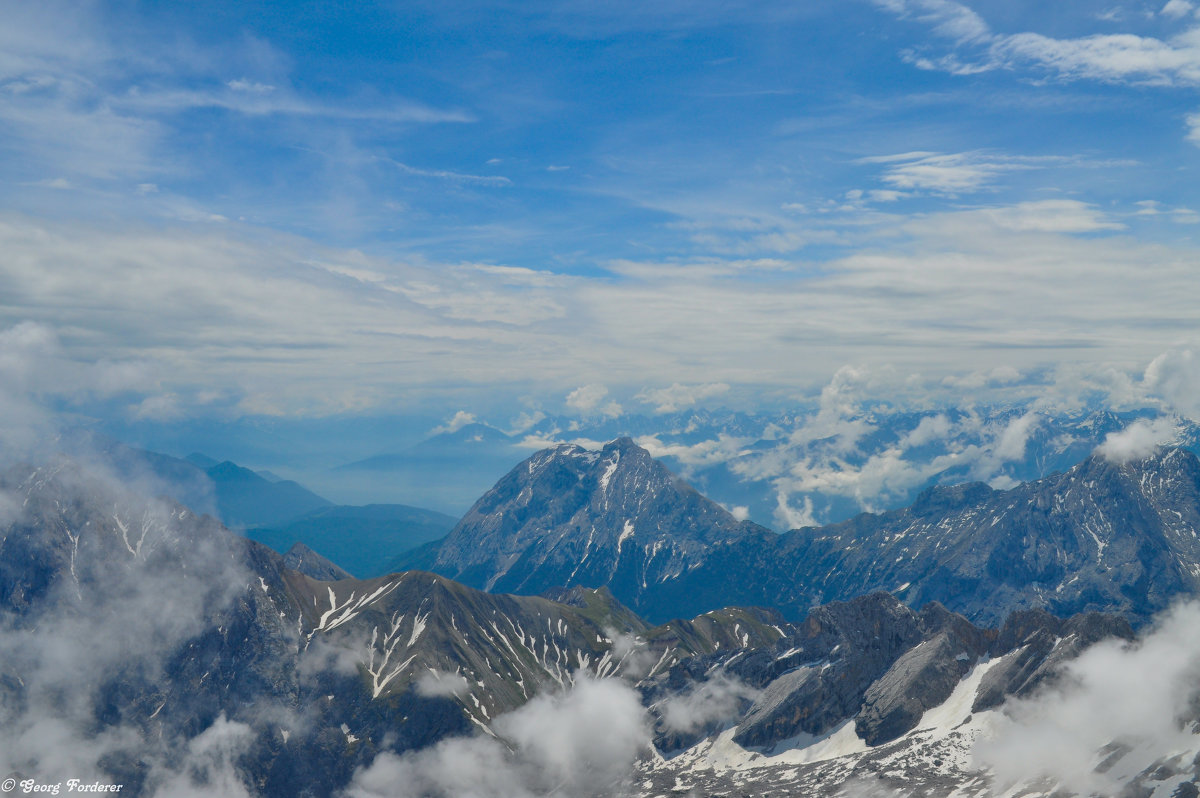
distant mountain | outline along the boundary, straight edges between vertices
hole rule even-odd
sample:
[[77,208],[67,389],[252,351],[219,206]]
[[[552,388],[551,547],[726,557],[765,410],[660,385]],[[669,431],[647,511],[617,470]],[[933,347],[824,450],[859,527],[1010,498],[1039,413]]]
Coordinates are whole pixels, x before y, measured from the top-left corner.
[[245,531],[245,535],[283,553],[298,542],[308,546],[360,578],[366,578],[400,570],[392,567],[394,560],[403,553],[429,542],[444,537],[455,525],[456,519],[434,511],[402,505],[374,504],[362,506],[325,506],[275,526],[250,528]]
[[843,523],[712,548],[703,565],[662,586],[659,596],[670,606],[703,606],[720,596],[723,603],[775,605],[791,615],[808,607],[878,589],[893,591],[912,607],[936,600],[978,622],[997,623],[1014,610],[1040,607],[1062,617],[1086,611],[1118,612],[1139,621],[1169,607],[1178,597],[1200,595],[1200,463],[1192,452],[1168,447],[1145,459],[1117,465],[1093,455],[1070,470],[1000,492],[979,483],[929,489],[909,508],[876,515],[864,514]]
[[228,461],[207,468],[204,473],[213,481],[216,503],[222,521],[232,527],[260,526],[294,518],[321,508],[333,506],[331,502],[290,480],[273,482],[248,469]]
[[701,565],[714,547],[773,533],[733,518],[728,512],[691,489],[629,439],[618,439],[597,452],[566,444],[536,454],[506,475],[470,509],[438,548],[431,569],[467,584],[496,592],[538,593],[556,586],[607,586],[625,604],[664,620],[675,610],[658,604],[655,587]]
[[231,527],[259,526],[286,521],[319,508],[332,506],[331,502],[293,481],[270,479],[230,461],[219,462],[203,454],[194,452],[185,458],[179,458],[130,446],[89,433],[77,433],[73,447],[85,460],[97,457],[112,471],[147,494],[167,496],[200,514],[209,514]]
[[619,599],[656,621],[689,616],[728,604],[775,607],[796,620],[811,607],[877,590],[893,591],[913,607],[936,600],[978,622],[997,623],[1014,610],[1041,607],[1063,616],[1091,610],[1120,612],[1139,620],[1168,607],[1175,597],[1200,593],[1200,462],[1188,451],[1170,448],[1143,460],[1116,466],[1095,455],[1066,472],[998,492],[980,483],[929,489],[909,508],[779,535],[734,518],[672,476],[644,450],[624,438],[595,453],[567,445],[540,452],[513,470],[477,502],[443,543],[414,553],[433,570],[484,589],[536,593],[555,585],[608,586]]
[[217,465],[222,462],[199,452],[192,452],[183,459],[203,470],[210,468]]
[[403,451],[381,454],[346,464],[333,469],[324,480],[337,495],[364,501],[377,500],[381,495],[400,502],[435,508],[456,516],[500,477],[528,455],[529,450],[518,445],[520,441],[490,426],[475,423],[466,425],[452,432],[439,433]]

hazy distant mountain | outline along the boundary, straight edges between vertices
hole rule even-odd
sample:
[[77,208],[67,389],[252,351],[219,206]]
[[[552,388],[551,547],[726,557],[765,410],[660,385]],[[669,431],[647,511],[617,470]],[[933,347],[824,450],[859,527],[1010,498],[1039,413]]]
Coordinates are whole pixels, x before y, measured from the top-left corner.
[[451,514],[458,514],[516,463],[528,456],[529,449],[518,446],[518,440],[492,427],[482,424],[468,424],[452,432],[439,433],[405,450],[377,455],[334,468],[323,480],[337,489],[337,495],[348,497],[353,501],[376,501],[382,496],[419,506],[433,507]]
[[98,455],[106,466],[147,494],[168,496],[198,513],[209,514],[231,527],[264,525],[288,520],[323,507],[331,506],[331,502],[293,481],[267,478],[252,470],[228,461],[221,462],[198,452],[179,458],[130,446],[86,434],[78,447],[89,457]]
[[205,474],[213,481],[217,509],[223,522],[234,527],[260,526],[294,518],[321,508],[333,506],[331,502],[293,481],[288,480],[273,482],[248,469],[226,460],[205,470]]
[[256,527],[245,530],[245,535],[283,553],[298,542],[310,547],[356,576],[366,578],[396,571],[390,566],[399,555],[425,543],[442,538],[455,526],[456,519],[434,511],[402,505],[375,504],[362,506],[325,506],[273,527]]

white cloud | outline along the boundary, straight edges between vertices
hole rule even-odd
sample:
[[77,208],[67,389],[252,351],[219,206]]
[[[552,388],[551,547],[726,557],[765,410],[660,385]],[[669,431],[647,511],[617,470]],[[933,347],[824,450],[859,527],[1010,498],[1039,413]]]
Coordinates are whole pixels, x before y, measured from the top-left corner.
[[677,382],[666,388],[645,389],[634,397],[645,404],[654,405],[656,413],[671,413],[694,406],[706,399],[726,393],[731,387],[725,383],[712,383],[696,385],[684,385]]
[[748,703],[753,702],[761,692],[736,678],[720,672],[702,682],[694,683],[686,690],[669,696],[652,707],[666,728],[676,732],[693,733],[713,724],[734,720],[744,712]]
[[586,415],[596,414],[615,418],[623,412],[621,405],[614,401],[603,403],[608,394],[608,390],[605,386],[598,384],[589,384],[575,389],[568,394],[565,401],[567,406]]
[[1155,358],[1146,368],[1143,378],[1144,387],[1153,395],[1161,398],[1166,407],[1179,414],[1200,422],[1200,359],[1192,349],[1171,349]]
[[142,420],[167,421],[176,420],[186,416],[187,412],[182,404],[178,395],[173,393],[166,393],[147,397],[132,407],[132,415],[135,419]]
[[1109,433],[1102,444],[1096,448],[1096,453],[1113,463],[1122,464],[1130,461],[1143,459],[1153,454],[1159,447],[1176,441],[1180,431],[1178,421],[1169,417],[1162,417],[1152,420],[1138,420],[1131,423],[1121,430]]
[[[71,334],[59,342],[67,362],[142,363],[141,391],[149,395],[174,394],[189,412],[198,386],[285,413],[328,413],[428,396],[446,384],[529,395],[530,388],[576,394],[570,409],[580,411],[603,374],[603,387],[744,385],[791,386],[814,384],[850,361],[878,372],[876,396],[918,371],[934,383],[949,374],[1010,368],[1023,372],[1062,360],[1086,365],[1145,362],[1162,351],[1162,338],[1193,335],[1189,321],[1199,300],[1193,248],[1029,229],[1040,208],[1012,206],[928,214],[877,228],[878,245],[823,263],[818,273],[801,266],[776,270],[769,280],[732,280],[717,274],[648,273],[637,279],[590,278],[479,266],[397,262],[280,238],[254,239],[245,230],[121,230],[0,216],[0,277],[10,310],[0,310],[0,328],[27,320]],[[1086,207],[1041,208],[1056,230],[1103,230],[1110,220]],[[826,412],[811,433],[852,441],[866,430],[861,422]],[[620,404],[607,393],[586,412],[616,413]],[[721,308],[722,318],[749,320],[738,324],[714,323],[711,308]],[[665,393],[655,407],[676,401]]]
[[881,180],[897,189],[906,191],[917,190],[947,195],[977,192],[990,184],[1000,175],[1008,171],[1035,168],[1032,162],[975,152],[945,154],[941,153],[915,152],[904,154],[861,159],[860,163],[881,163],[886,165]]
[[258,94],[266,94],[276,90],[276,86],[253,81],[244,77],[237,79],[231,80],[226,83],[228,87],[236,91],[243,91]]
[[430,435],[454,433],[465,426],[476,423],[477,420],[474,414],[463,410],[459,410],[444,424],[432,429]]
[[[1200,742],[1191,727],[1189,714],[1198,699],[1196,673],[1200,666],[1200,607],[1188,602],[1160,618],[1152,631],[1136,646],[1109,640],[1093,646],[1066,667],[1065,677],[1053,688],[1043,690],[1029,699],[1009,701],[992,738],[981,741],[974,750],[974,764],[992,769],[997,793],[1047,777],[1057,781],[1059,789],[1067,793],[1111,795],[1121,792],[1120,774],[1135,774],[1183,751],[1193,751]],[[1096,768],[1106,758],[1112,758],[1107,768]]]
[[1075,200],[1044,200],[1017,204],[1009,207],[983,211],[998,227],[1019,232],[1064,233],[1081,233],[1123,229],[1124,225],[1108,218],[1092,206]]
[[510,428],[507,432],[508,435],[515,436],[526,432],[539,423],[547,417],[543,411],[536,410],[531,412],[523,412],[510,421]]
[[[182,539],[174,508],[137,496],[138,482],[98,470],[96,457],[77,456],[69,466],[44,471],[63,484],[67,496],[86,496],[96,507],[137,524],[141,535],[130,549],[109,538],[101,523],[81,526],[68,574],[45,585],[44,592],[31,597],[27,624],[0,623],[0,644],[6,673],[21,685],[19,701],[6,703],[4,724],[0,724],[0,771],[41,774],[52,781],[67,777],[106,781],[103,762],[133,754],[146,770],[147,792],[164,795],[200,795],[196,780],[207,782],[208,790],[234,796],[247,794],[233,764],[246,748],[251,730],[244,722],[220,717],[203,730],[182,734],[151,732],[115,718],[102,718],[105,685],[117,684],[137,673],[153,682],[183,645],[229,607],[253,579],[231,552],[236,548],[227,531]],[[186,555],[187,569],[178,567]]]
[[162,798],[204,798],[215,795],[227,796],[231,798],[253,798],[246,782],[236,769],[236,763],[254,741],[255,733],[247,724],[229,720],[222,714],[213,724],[189,742],[185,759],[153,794]]
[[748,453],[746,446],[754,441],[749,438],[728,435],[722,432],[714,439],[705,440],[692,444],[672,442],[663,442],[658,435],[640,436],[634,440],[640,446],[645,449],[655,458],[670,457],[675,459],[684,466],[685,474],[689,469],[697,467],[707,467],[735,460]]
[[1010,422],[1003,430],[995,441],[993,450],[995,457],[1002,461],[1015,461],[1024,458],[1027,444],[1030,436],[1040,423],[1041,419],[1038,413],[1032,411],[1026,413]]
[[1194,5],[1188,0],[1170,0],[1160,9],[1159,14],[1176,19],[1186,16],[1194,11]]
[[[901,0],[880,4],[895,14],[915,18],[929,25],[935,34],[953,43],[957,51],[931,58],[920,51],[908,53],[909,59],[922,68],[965,74],[1007,68],[1031,67],[1046,70],[1065,80],[1086,79],[1113,82],[1148,83],[1167,85],[1195,85],[1200,82],[1200,43],[1190,31],[1168,40],[1123,33],[1060,39],[1033,32],[998,34],[980,17],[962,4],[945,0]],[[1167,16],[1183,16],[1187,10],[1184,0],[1171,0],[1162,10]],[[974,55],[960,56],[960,50]]]
[[635,761],[650,743],[645,713],[636,692],[621,681],[583,679],[564,695],[541,694],[514,711],[498,717],[491,726],[499,737],[447,738],[433,747],[405,755],[382,754],[368,767],[357,771],[346,794],[352,798],[408,796],[432,798],[456,798],[469,795],[478,798],[528,798],[550,794],[571,798],[619,794],[631,778]]
[[466,678],[458,674],[446,673],[438,671],[426,671],[416,680],[415,687],[418,694],[425,697],[454,697],[461,696],[468,692],[470,686]]
[[791,505],[788,495],[781,491],[777,495],[777,505],[774,515],[777,524],[783,529],[787,530],[820,525],[820,521],[815,517],[813,503],[811,497],[801,497],[801,508],[795,508]]
[[1186,140],[1195,145],[1200,147],[1200,113],[1194,113],[1188,115],[1185,120],[1188,127],[1188,131],[1186,135]]
[[501,186],[511,185],[511,180],[501,176],[482,176],[443,170],[434,170],[418,168],[390,159],[381,159],[406,174],[421,177],[425,177],[456,182]]

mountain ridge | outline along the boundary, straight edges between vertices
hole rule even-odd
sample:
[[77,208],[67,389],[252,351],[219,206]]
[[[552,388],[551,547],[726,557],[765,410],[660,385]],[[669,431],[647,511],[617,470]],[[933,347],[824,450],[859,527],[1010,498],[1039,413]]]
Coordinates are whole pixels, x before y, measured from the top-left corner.
[[541,451],[511,471],[465,515],[448,538],[413,554],[427,567],[483,589],[538,593],[559,585],[607,586],[623,601],[659,623],[671,617],[690,617],[727,604],[774,607],[795,621],[809,607],[875,590],[891,590],[913,606],[937,600],[979,622],[998,623],[1011,611],[1041,606],[1063,616],[1091,610],[1120,612],[1138,622],[1167,607],[1176,596],[1200,594],[1200,463],[1187,449],[1167,448],[1140,460],[1115,465],[1094,454],[1067,471],[1000,491],[979,483],[928,488],[907,508],[877,514],[865,513],[838,524],[775,533],[734,517],[684,484],[629,439],[619,439],[594,452],[567,444]]

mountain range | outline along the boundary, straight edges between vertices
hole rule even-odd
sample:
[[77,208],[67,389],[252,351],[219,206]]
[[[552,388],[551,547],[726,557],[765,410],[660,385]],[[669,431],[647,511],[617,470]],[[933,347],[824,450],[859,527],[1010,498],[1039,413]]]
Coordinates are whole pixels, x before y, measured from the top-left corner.
[[[414,554],[444,573],[413,570],[358,580],[301,543],[281,555],[172,500],[147,498],[118,470],[63,457],[43,466],[16,465],[0,476],[0,771],[48,782],[64,771],[121,785],[127,794],[331,795],[420,794],[577,795],[768,792],[835,796],[853,788],[874,793],[992,795],[1004,773],[1002,755],[981,771],[973,752],[1038,706],[1067,701],[1098,661],[1109,672],[1142,649],[1154,652],[1171,620],[1150,624],[1151,614],[1197,592],[1194,569],[1200,465],[1188,451],[1171,449],[1119,464],[1093,455],[1065,472],[1002,491],[978,484],[930,488],[910,508],[779,534],[743,520],[695,491],[629,439],[617,439],[594,452],[567,444],[537,453],[502,478],[442,540]],[[1186,655],[1158,656],[1182,736],[1166,747],[1142,744],[1115,731],[1095,745],[1096,774],[1119,774],[1122,790],[1191,796],[1200,782],[1193,691],[1172,675]],[[1069,794],[1074,784],[1032,772],[1013,789],[1028,795]],[[1104,689],[1122,707],[1122,680]]]
[[796,621],[811,607],[878,589],[894,592],[913,607],[935,600],[979,623],[996,624],[1017,609],[1042,608],[1062,616],[1088,611],[1114,611],[1140,622],[1168,607],[1176,596],[1200,593],[1200,463],[1190,451],[1168,447],[1147,458],[1116,464],[1094,454],[1069,470],[1002,491],[977,483],[927,489],[909,508],[877,514],[863,514],[839,524],[798,529],[780,535],[742,520],[694,491],[627,438],[593,452],[569,444],[540,452],[516,467],[474,505],[442,543],[414,552],[409,560],[484,590],[537,593],[557,585],[608,586],[617,598],[656,621],[688,616],[731,604],[772,607]]

